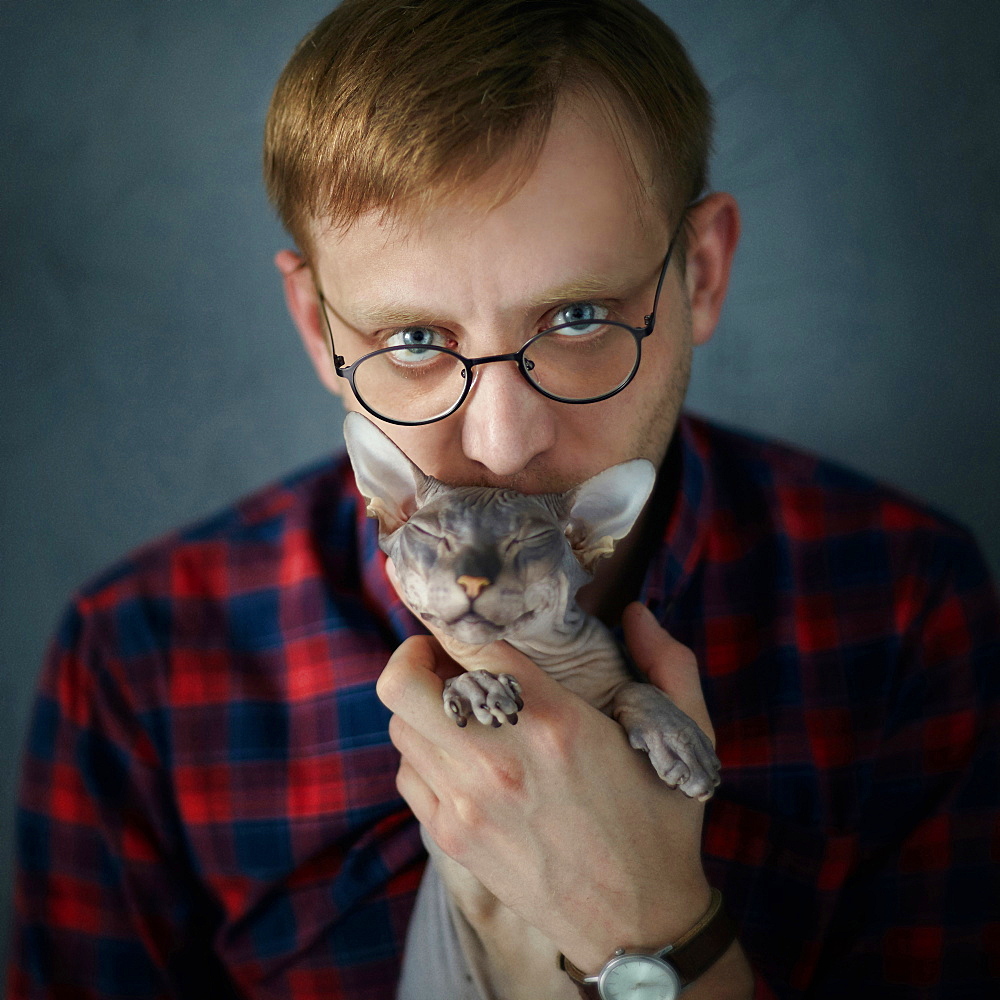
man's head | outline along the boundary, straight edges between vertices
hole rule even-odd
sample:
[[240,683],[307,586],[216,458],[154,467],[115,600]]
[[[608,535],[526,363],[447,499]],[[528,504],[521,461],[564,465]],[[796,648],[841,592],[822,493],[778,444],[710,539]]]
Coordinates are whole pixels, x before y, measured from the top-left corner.
[[685,392],[692,344],[708,339],[717,319],[739,228],[733,200],[716,194],[685,210],[704,185],[710,119],[707,96],[674,36],[646,9],[628,0],[543,4],[508,0],[347,0],[300,45],[276,90],[269,119],[266,158],[270,194],[304,254],[279,253],[289,307],[322,381],[352,409],[360,408],[345,380],[334,374],[326,323],[347,366],[379,347],[419,339],[474,357],[514,352],[537,332],[587,309],[638,327],[652,308],[657,279],[671,235],[685,217],[684,248],[667,270],[654,332],[643,341],[641,367],[629,388],[602,402],[577,405],[547,399],[530,386],[512,361],[478,367],[472,390],[459,411],[431,425],[382,428],[423,470],[449,483],[511,486],[525,492],[562,491],[627,458],[662,459]]

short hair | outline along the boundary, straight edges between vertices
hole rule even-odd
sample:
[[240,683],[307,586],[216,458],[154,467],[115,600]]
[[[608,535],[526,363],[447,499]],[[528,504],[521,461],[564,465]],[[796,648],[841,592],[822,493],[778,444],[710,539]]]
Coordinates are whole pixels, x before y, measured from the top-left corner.
[[668,219],[679,218],[684,206],[705,189],[712,124],[711,100],[676,35],[652,12],[636,0],[343,0],[298,46],[277,82],[266,121],[263,167],[268,194],[287,230],[309,256],[314,221],[346,229],[368,210],[415,210],[461,191],[502,160],[510,166],[495,205],[510,197],[528,177],[541,149],[559,97],[580,90],[599,100],[634,166],[637,151],[656,190],[642,189],[659,201]]

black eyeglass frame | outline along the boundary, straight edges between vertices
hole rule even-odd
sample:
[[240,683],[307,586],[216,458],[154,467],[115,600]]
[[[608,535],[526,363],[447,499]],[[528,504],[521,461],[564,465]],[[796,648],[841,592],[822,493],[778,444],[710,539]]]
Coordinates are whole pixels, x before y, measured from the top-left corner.
[[670,240],[657,282],[652,309],[644,318],[644,326],[636,327],[615,321],[604,321],[603,325],[619,327],[629,331],[635,339],[636,359],[630,373],[617,387],[601,395],[584,399],[569,399],[547,392],[527,374],[533,367],[533,363],[524,357],[526,351],[540,338],[564,329],[578,329],[586,323],[570,322],[547,328],[535,334],[516,352],[469,359],[451,349],[433,345],[420,345],[421,350],[446,354],[463,364],[464,387],[457,401],[443,413],[426,419],[409,421],[387,417],[368,404],[356,388],[355,372],[363,362],[378,355],[412,348],[397,345],[381,348],[364,355],[350,365],[345,365],[343,356],[337,354],[327,308],[332,309],[317,283],[316,288],[328,335],[335,374],[347,380],[357,401],[367,411],[384,422],[400,426],[422,426],[444,419],[456,412],[463,404],[471,391],[474,379],[473,368],[480,365],[504,361],[515,361],[521,375],[534,390],[553,401],[570,404],[588,404],[602,401],[616,395],[628,386],[638,371],[642,356],[642,343],[654,330],[659,298],[675,245],[685,221],[685,210]]

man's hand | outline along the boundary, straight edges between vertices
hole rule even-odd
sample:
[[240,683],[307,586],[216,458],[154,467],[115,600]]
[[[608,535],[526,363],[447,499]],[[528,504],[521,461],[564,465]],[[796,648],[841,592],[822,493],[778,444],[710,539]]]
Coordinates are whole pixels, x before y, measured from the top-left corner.
[[[439,846],[524,920],[541,930],[580,968],[595,972],[619,945],[657,948],[683,934],[707,909],[710,894],[699,857],[703,805],[663,785],[644,755],[630,748],[621,727],[564,688],[505,642],[475,649],[432,637],[413,637],[394,653],[378,683],[378,695],[391,711],[390,737],[403,756],[396,785]],[[640,668],[711,736],[693,655],[661,629],[646,608],[634,603],[623,616],[627,646]],[[443,681],[464,668],[512,674],[521,685],[525,705],[517,726],[457,728],[441,708]]]

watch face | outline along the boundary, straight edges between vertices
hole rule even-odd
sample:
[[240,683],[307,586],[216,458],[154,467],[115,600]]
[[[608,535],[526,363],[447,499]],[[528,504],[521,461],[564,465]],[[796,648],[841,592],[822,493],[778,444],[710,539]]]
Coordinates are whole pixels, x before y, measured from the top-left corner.
[[599,978],[599,993],[604,1000],[674,1000],[679,996],[681,987],[680,978],[672,966],[652,956],[640,955],[623,955],[607,963]]

